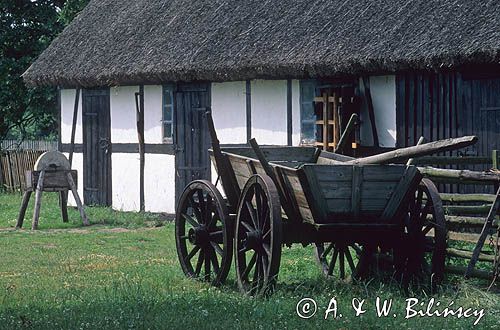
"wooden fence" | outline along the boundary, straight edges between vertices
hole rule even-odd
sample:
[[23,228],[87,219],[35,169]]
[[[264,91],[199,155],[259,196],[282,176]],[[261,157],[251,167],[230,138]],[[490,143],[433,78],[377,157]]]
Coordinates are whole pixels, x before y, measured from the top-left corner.
[[[421,165],[420,172],[437,184],[449,191],[444,185],[455,185],[461,187],[476,187],[475,192],[471,193],[470,189],[460,189],[453,193],[439,193],[443,201],[448,237],[447,260],[446,270],[451,273],[463,275],[467,272],[468,276],[475,276],[490,279],[497,275],[499,243],[499,224],[497,214],[494,210],[500,182],[500,174],[498,170],[500,162],[500,153],[494,149],[491,157],[423,157],[415,160],[415,164]],[[488,170],[480,171],[450,169],[447,165],[482,165]],[[479,251],[478,255],[473,256],[473,249]]]
[[11,151],[14,150],[28,150],[47,151],[56,150],[58,149],[58,145],[57,141],[39,140],[27,140],[23,141],[11,140],[2,140],[0,143],[0,150],[7,150]]
[[17,151],[4,151],[0,152],[0,190],[11,192],[20,191],[24,190],[26,182],[25,177],[25,172],[28,170],[32,170],[38,157],[45,151],[41,150],[19,150]]

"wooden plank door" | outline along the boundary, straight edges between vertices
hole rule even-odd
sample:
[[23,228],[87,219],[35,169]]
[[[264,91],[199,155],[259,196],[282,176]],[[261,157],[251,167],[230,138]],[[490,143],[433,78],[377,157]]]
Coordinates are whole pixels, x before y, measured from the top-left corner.
[[83,156],[83,172],[84,204],[88,205],[111,206],[111,149],[110,114],[110,99],[109,88],[84,90],[82,92]]
[[175,122],[176,150],[175,160],[176,166],[176,204],[187,184],[196,179],[205,179],[210,180],[210,161],[208,153],[211,144],[207,126],[205,113],[209,109],[210,101],[210,84],[178,84],[175,96],[175,114],[174,118]]

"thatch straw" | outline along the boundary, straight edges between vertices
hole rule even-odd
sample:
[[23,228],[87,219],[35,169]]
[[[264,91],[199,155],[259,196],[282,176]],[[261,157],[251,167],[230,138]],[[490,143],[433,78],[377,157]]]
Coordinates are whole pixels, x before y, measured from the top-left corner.
[[276,0],[139,0],[135,1],[92,0],[82,13],[62,33],[24,74],[25,81],[30,85],[93,86],[201,80],[214,81],[242,80],[256,78],[301,78],[391,72],[412,69],[434,70],[472,64],[498,64],[500,60],[500,2],[493,0],[476,1],[464,0]]

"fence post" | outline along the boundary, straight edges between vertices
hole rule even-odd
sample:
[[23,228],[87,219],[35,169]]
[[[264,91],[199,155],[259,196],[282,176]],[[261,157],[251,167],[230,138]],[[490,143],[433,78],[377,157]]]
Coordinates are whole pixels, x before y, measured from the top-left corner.
[[4,189],[3,168],[2,157],[3,159],[3,153],[0,148],[0,191],[1,193]]
[[[500,153],[498,153],[498,150],[492,150],[492,169],[497,170],[499,170],[500,157]],[[494,185],[495,192],[496,191],[497,191],[499,187],[499,185],[498,183]]]

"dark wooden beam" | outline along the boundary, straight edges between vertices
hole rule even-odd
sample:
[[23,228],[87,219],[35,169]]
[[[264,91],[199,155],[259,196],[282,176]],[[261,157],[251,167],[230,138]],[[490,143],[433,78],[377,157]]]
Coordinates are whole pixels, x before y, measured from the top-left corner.
[[135,94],[136,106],[137,131],[138,135],[138,142],[140,161],[140,174],[139,172],[140,180],[140,211],[143,212],[145,211],[144,181],[145,157],[145,152],[144,129],[144,85],[139,85],[139,92]]
[[290,146],[292,145],[293,123],[292,118],[293,115],[292,112],[292,80],[288,78],[287,83],[287,145]]
[[251,128],[252,124],[251,119],[251,81],[247,79],[246,84],[246,129],[247,140],[248,142],[251,138]]
[[[145,143],[145,154],[157,154],[174,155],[175,153],[174,146],[171,144],[149,144]],[[139,153],[139,148],[138,143],[112,143],[110,149],[115,153]],[[74,153],[83,153],[83,144],[74,144]],[[69,152],[70,148],[70,144],[62,144],[61,151],[64,152]]]
[[81,90],[82,89],[78,88],[76,90],[74,107],[73,116],[72,126],[71,137],[69,155],[69,160],[70,166],[71,168],[73,158],[75,141],[76,129],[78,114],[79,101]]

